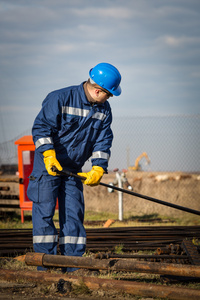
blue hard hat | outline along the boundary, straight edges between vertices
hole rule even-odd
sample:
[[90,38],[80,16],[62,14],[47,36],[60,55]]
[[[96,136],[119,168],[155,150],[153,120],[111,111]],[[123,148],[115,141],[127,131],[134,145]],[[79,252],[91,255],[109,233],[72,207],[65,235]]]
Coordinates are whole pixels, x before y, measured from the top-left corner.
[[121,89],[120,84],[121,80],[121,76],[118,70],[112,65],[108,63],[98,63],[94,68],[90,69],[89,74],[90,78],[97,84],[103,88],[107,90],[112,94],[116,96],[119,96],[121,93]]

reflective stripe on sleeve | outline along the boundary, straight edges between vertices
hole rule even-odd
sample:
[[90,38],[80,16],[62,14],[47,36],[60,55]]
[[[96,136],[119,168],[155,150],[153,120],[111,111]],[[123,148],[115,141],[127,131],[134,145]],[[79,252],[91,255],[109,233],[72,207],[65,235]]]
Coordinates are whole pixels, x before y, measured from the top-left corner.
[[59,242],[60,246],[62,244],[86,244],[86,238],[84,237],[67,236],[66,236],[65,237],[61,237],[59,238]]
[[53,144],[53,141],[51,137],[44,137],[46,138],[41,138],[37,140],[35,144],[36,148],[36,149],[40,147],[41,145],[48,144]]
[[109,154],[104,152],[98,151],[94,152],[93,151],[91,159],[100,158],[104,159],[109,160]]
[[33,244],[40,243],[51,243],[58,242],[58,235],[42,235],[40,236],[33,236]]

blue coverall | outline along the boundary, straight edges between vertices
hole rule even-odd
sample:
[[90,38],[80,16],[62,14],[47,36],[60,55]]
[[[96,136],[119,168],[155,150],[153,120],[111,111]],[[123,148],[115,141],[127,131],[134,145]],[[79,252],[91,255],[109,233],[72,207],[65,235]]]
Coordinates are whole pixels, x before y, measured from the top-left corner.
[[56,157],[62,167],[74,173],[81,172],[84,164],[91,157],[92,166],[101,166],[106,172],[113,138],[113,134],[110,126],[112,121],[112,115],[109,103],[91,105],[85,94],[83,86],[84,82],[81,85],[69,87],[52,92],[47,96],[43,102],[41,110],[35,119],[32,131],[33,139],[36,148],[35,153],[33,170],[30,177],[27,193],[28,197],[33,203],[32,211],[33,231],[33,244],[35,252],[40,252],[48,254],[56,254],[57,250],[58,234],[53,222],[53,218],[57,199],[59,204],[59,221],[60,225],[59,244],[60,250],[62,255],[82,256],[85,251],[86,243],[86,233],[83,225],[84,217],[84,210],[83,187],[82,182],[77,178],[62,176],[52,176],[47,173],[43,159],[43,152],[54,148],[56,152]]

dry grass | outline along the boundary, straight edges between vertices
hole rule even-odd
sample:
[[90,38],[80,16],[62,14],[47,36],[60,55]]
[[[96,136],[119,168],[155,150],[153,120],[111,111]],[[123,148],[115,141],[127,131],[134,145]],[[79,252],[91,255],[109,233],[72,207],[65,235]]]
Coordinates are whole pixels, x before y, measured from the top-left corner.
[[[85,211],[85,228],[101,228],[105,222],[109,219],[115,220],[109,227],[129,227],[134,226],[132,227],[153,226],[200,226],[200,220],[199,216],[193,215],[186,212],[184,218],[178,218],[166,216],[159,215],[155,213],[153,214],[136,215],[132,216],[132,215],[128,213],[124,214],[123,221],[118,221],[118,214],[114,213],[105,212]],[[31,211],[27,211],[25,214],[25,221],[22,225],[20,213],[16,212],[0,212],[0,229],[27,229],[32,228],[32,224]],[[59,222],[58,211],[56,211],[54,218],[55,227],[59,228]]]

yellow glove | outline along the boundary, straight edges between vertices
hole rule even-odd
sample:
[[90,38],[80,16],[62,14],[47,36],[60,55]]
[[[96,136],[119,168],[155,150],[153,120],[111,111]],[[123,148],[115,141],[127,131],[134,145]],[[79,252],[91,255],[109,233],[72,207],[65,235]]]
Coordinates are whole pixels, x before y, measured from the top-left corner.
[[102,167],[97,166],[93,166],[92,170],[90,172],[86,173],[78,173],[79,176],[86,177],[86,180],[81,181],[86,185],[95,186],[99,184],[102,177],[104,173],[104,171]]
[[52,171],[52,167],[55,166],[60,172],[62,169],[62,168],[60,164],[56,158],[56,154],[54,149],[50,149],[52,150],[48,150],[44,152],[43,153],[45,166],[47,171],[49,175],[55,176],[58,175],[57,173]]

